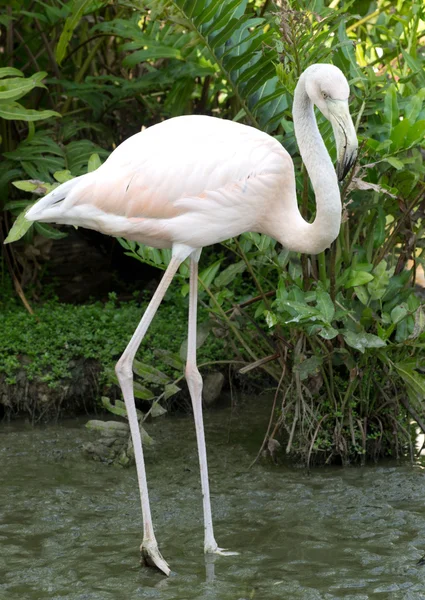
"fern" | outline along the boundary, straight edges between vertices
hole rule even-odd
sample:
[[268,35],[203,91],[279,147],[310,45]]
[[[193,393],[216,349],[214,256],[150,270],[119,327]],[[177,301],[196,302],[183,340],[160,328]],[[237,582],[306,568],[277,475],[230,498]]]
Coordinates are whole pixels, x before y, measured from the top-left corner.
[[289,96],[276,74],[276,67],[278,56],[276,49],[277,31],[272,24],[262,17],[257,17],[248,11],[248,0],[171,0],[171,4],[178,13],[178,22],[197,34],[198,38],[228,82],[242,112],[251,124],[271,133],[276,128],[289,104]]
[[104,159],[110,154],[89,140],[76,140],[69,143],[65,146],[61,146],[52,139],[49,132],[36,132],[32,139],[21,142],[15,150],[2,154],[8,159],[7,164],[21,167],[26,175],[35,180],[52,181],[52,176],[55,172],[68,169],[76,176],[87,172],[87,163],[91,155],[96,152]]

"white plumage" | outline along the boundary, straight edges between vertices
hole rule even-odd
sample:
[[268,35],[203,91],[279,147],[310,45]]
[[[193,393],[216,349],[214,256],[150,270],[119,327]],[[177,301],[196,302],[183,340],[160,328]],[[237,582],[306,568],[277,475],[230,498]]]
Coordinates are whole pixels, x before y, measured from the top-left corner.
[[[99,169],[60,186],[40,202],[27,214],[27,218],[42,221],[85,226],[108,234],[121,236],[161,248],[178,243],[197,248],[224,240],[250,230],[258,231],[264,228],[262,215],[271,199],[278,199],[288,173],[293,177],[292,162],[286,151],[275,139],[256,129],[230,121],[204,116],[184,116],[165,121],[129,138],[116,149]],[[294,194],[292,205],[285,208],[292,211],[297,208]]]
[[337,145],[338,175],[341,179],[354,162],[357,149],[357,139],[348,108],[348,83],[340,70],[331,65],[312,65],[301,76],[295,91],[293,111],[295,134],[316,195],[317,212],[314,222],[310,224],[303,219],[298,209],[293,164],[289,155],[275,139],[256,129],[230,121],[204,116],[186,116],[170,119],[133,136],[119,146],[99,169],[63,184],[35,204],[26,215],[29,220],[78,225],[161,248],[172,248],[172,259],[136,331],[116,367],[126,406],[135,453],[143,516],[143,539],[141,551],[146,563],[155,565],[167,575],[170,571],[158,548],[153,529],[143,455],[132,386],[132,364],[138,348],[173,277],[183,260],[190,256],[189,330],[186,375],[193,406],[199,454],[204,515],[205,552],[227,554],[217,546],[213,532],[202,411],[202,379],[196,365],[196,312],[198,263],[202,247],[250,231],[269,234],[291,250],[314,253],[324,251],[338,235],[341,218],[341,203],[337,176],[315,122],[313,103],[331,121]]

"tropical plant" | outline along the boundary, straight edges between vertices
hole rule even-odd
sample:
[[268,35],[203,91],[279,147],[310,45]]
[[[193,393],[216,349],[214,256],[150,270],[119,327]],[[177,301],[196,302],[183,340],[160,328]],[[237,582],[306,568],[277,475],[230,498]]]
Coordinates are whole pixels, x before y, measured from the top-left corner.
[[[46,18],[53,33],[44,56],[56,78],[51,78],[56,104],[63,116],[54,141],[47,142],[47,131],[35,134],[50,164],[19,160],[19,153],[6,157],[32,178],[52,185],[54,172],[69,169],[75,176],[86,164],[69,167],[66,149],[89,134],[91,144],[108,145],[111,125],[120,130],[118,142],[135,124],[128,121],[129,107],[137,108],[137,123],[147,125],[169,116],[199,111],[237,120],[262,128],[279,139],[294,159],[302,213],[308,220],[314,216],[314,199],[296,147],[291,114],[292,95],[300,73],[311,63],[332,61],[349,77],[353,97],[351,103],[361,146],[358,163],[341,191],[344,217],[340,235],[330,251],[316,257],[292,255],[268,237],[251,232],[224,244],[221,250],[208,251],[211,266],[200,272],[201,301],[209,306],[212,318],[226,325],[235,357],[245,363],[243,373],[260,367],[277,390],[273,418],[264,444],[284,431],[286,450],[309,462],[312,456],[322,461],[358,459],[385,454],[400,455],[413,446],[411,420],[425,430],[423,415],[425,392],[423,355],[425,319],[423,306],[414,291],[415,269],[425,262],[423,246],[425,200],[423,159],[425,126],[423,53],[424,19],[422,2],[400,0],[395,11],[385,1],[351,3],[293,0],[275,8],[268,3],[239,0],[174,0],[108,4],[75,0],[57,9],[50,5]],[[170,253],[121,240],[125,252],[142,261],[165,269]],[[330,153],[334,153],[331,127],[319,116],[319,126]],[[33,54],[44,39],[39,38],[24,47]],[[21,141],[22,149],[32,153],[29,142]],[[82,121],[72,129],[76,114]],[[20,188],[36,185],[20,182]],[[101,152],[92,145],[89,152]]]

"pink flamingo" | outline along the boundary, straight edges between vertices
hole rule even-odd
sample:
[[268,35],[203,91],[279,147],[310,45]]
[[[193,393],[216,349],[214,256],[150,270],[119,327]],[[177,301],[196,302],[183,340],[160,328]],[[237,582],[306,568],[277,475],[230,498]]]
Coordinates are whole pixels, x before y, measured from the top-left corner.
[[[296,252],[319,253],[326,249],[338,235],[341,219],[341,202],[337,176],[342,179],[353,164],[357,150],[357,138],[348,107],[349,86],[341,70],[329,64],[317,64],[309,67],[301,76],[295,90],[293,115],[296,138],[316,195],[317,213],[313,223],[306,222],[298,210],[293,162],[279,142],[257,129],[231,121],[205,116],[183,116],[164,121],[129,138],[114,150],[104,164],[95,171],[62,184],[32,206],[25,216],[28,220],[81,226],[160,248],[172,248],[172,259],[133,336],[115,368],[125,401],[134,448],[143,516],[143,537],[141,552],[144,559],[168,575],[171,570],[159,551],[153,528],[139,427],[134,403],[132,365],[137,350],[175,273],[183,261],[190,256],[190,283],[186,377],[193,405],[200,465],[205,531],[204,548],[206,553],[228,554],[217,546],[213,531],[202,410],[202,379],[196,363],[196,332],[198,263],[202,248],[248,231],[260,232],[274,238],[287,248]],[[337,148],[337,175],[316,125],[314,104],[332,124]]]

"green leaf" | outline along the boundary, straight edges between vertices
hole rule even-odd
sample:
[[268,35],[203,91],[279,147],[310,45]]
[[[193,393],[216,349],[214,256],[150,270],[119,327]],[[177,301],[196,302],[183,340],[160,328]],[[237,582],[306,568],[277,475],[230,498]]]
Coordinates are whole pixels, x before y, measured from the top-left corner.
[[61,239],[68,236],[68,234],[59,230],[52,226],[45,223],[35,222],[34,225],[35,230],[40,234],[49,239]]
[[390,84],[388,87],[384,96],[384,110],[383,114],[385,122],[389,124],[392,127],[396,125],[399,120],[399,112],[397,98],[397,93],[396,88],[394,84]]
[[153,439],[142,426],[141,424],[140,427],[140,431],[142,443],[144,447],[149,447],[155,444]]
[[[114,404],[116,408],[121,410],[125,411],[125,415],[127,418],[127,412],[125,403],[123,401],[116,399],[115,398]],[[140,410],[136,409],[136,413],[139,420],[141,420],[142,419],[144,415]]]
[[277,318],[276,314],[268,310],[265,310],[264,313],[267,325],[270,328],[274,327],[278,322],[278,318]]
[[13,200],[8,202],[4,205],[4,209],[12,212],[17,211],[20,213],[23,210],[27,211],[28,205],[28,200]]
[[406,118],[408,118],[411,123],[415,123],[418,116],[421,111],[423,103],[423,99],[417,94],[411,97],[406,108],[405,114]]
[[164,392],[164,399],[166,400],[168,399],[180,391],[181,391],[181,387],[180,389],[176,384],[172,383],[165,385]]
[[13,181],[12,183],[16,188],[26,192],[37,193],[45,195],[47,192],[44,183],[40,181],[36,180],[22,180],[20,181]]
[[317,331],[317,335],[318,335],[323,338],[328,340],[333,339],[339,334],[338,330],[331,326],[324,326],[326,327],[322,327]]
[[374,221],[373,233],[374,241],[374,247],[376,248],[380,247],[383,243],[385,238],[386,214],[382,208],[378,207],[376,218]]
[[394,267],[387,271],[387,264],[385,260],[382,260],[373,270],[374,279],[367,284],[367,288],[372,300],[379,300],[384,296],[387,289],[389,285],[390,279],[394,272]]
[[364,271],[351,270],[349,278],[344,287],[347,289],[352,287],[356,287],[361,286],[373,280],[374,276],[368,272]]
[[123,66],[132,67],[148,60],[155,60],[167,58],[170,59],[182,59],[180,50],[170,47],[158,44],[156,45],[152,45],[145,49],[137,51],[125,57],[123,61]]
[[367,332],[356,333],[349,330],[343,330],[342,333],[346,342],[349,346],[358,350],[364,354],[365,348],[378,348],[386,346],[386,342],[379,337],[373,334],[365,333]]
[[[400,48],[404,58],[411,71],[417,75],[420,79],[422,86],[422,90],[425,85],[425,76],[423,72],[423,64],[420,60],[415,58],[405,50],[402,48]],[[420,9],[418,4],[418,9]],[[412,50],[413,52],[413,47]]]
[[240,110],[244,112],[249,123],[269,132],[277,127],[289,106],[289,95],[277,75],[275,66],[280,62],[276,47],[275,40],[279,34],[276,24],[271,20],[266,23],[263,17],[252,16],[251,7],[246,0],[197,0],[194,11],[192,1],[180,0],[172,0],[172,4],[178,9],[188,27],[198,35],[199,47],[204,47],[223,76],[229,83],[228,91],[235,99]]
[[224,287],[231,283],[238,274],[242,273],[246,270],[247,266],[245,261],[241,260],[231,265],[225,269],[216,277],[214,282],[217,287]]
[[286,323],[298,322],[315,321],[321,321],[321,312],[317,309],[302,303],[294,301],[285,301],[281,304],[289,308],[293,318],[286,321]]
[[392,323],[396,324],[398,323],[405,318],[408,313],[407,307],[405,305],[401,304],[401,305],[395,307],[391,312],[391,317]]
[[60,183],[61,184],[72,179],[73,179],[73,175],[71,173],[67,168],[66,170],[56,171],[53,175],[56,181]]
[[405,146],[408,147],[412,146],[418,143],[424,142],[425,130],[425,120],[419,120],[413,125],[412,125],[407,133],[405,142]]
[[136,381],[135,382],[134,380],[133,385],[134,396],[139,399],[144,400],[151,400],[155,397],[152,391],[147,388]]
[[25,218],[25,214],[30,207],[29,205],[28,208],[19,215],[15,221],[9,233],[4,242],[5,244],[14,242],[22,238],[25,234],[30,228],[34,224]]
[[161,349],[154,349],[155,356],[159,357],[162,362],[170,366],[174,369],[180,372],[184,366],[184,362],[177,353],[173,353],[169,350]]
[[405,342],[408,338],[409,336],[408,319],[404,319],[397,324],[396,329],[396,333],[395,340],[397,343],[401,343]]
[[423,401],[425,398],[425,378],[416,371],[417,365],[416,360],[411,360],[395,363],[394,365],[398,373],[401,377],[409,390],[414,396],[417,399]]
[[124,409],[115,404],[115,405],[111,403],[109,398],[107,397],[102,396],[101,399],[102,405],[111,413],[124,418],[127,418],[127,412],[125,408]]
[[392,129],[390,137],[392,143],[390,148],[392,153],[406,146],[406,138],[409,131],[411,127],[410,121],[406,118],[397,123]]
[[0,104],[0,117],[9,120],[20,120],[29,122],[38,121],[54,117],[61,117],[60,113],[50,110],[39,111],[25,108],[17,102],[10,103]]
[[168,383],[170,378],[165,374],[159,370],[151,366],[141,362],[137,360],[134,360],[133,365],[133,369],[134,373],[141,377],[145,380],[157,384],[164,384]]
[[154,418],[161,416],[167,413],[167,410],[157,401],[153,402],[153,403],[149,412],[150,416]]
[[42,79],[48,74],[45,72],[39,72],[28,78],[16,77],[2,80],[0,86],[0,106],[4,106],[4,103],[9,103],[19,99],[31,91],[36,87],[46,87],[41,83]]
[[[213,326],[212,321],[208,320],[197,324],[196,343],[196,348],[199,349],[203,345],[207,338]],[[180,357],[182,361],[186,360],[188,344],[187,338],[181,345],[179,353]]]
[[402,170],[404,167],[404,163],[400,160],[398,158],[392,157],[384,157],[384,159],[383,160],[387,162],[396,169],[398,170]]
[[4,68],[0,68],[0,78],[9,77],[24,77],[24,74],[19,70],[15,68],[11,67],[2,67]]
[[92,0],[74,0],[69,3],[71,10],[71,14],[66,20],[55,51],[55,57],[58,64],[60,65],[65,56],[68,46],[74,31],[81,19],[86,9],[92,4]]
[[367,305],[369,301],[369,295],[365,286],[356,286],[355,285],[354,290],[357,296],[362,303],[363,305]]
[[220,268],[221,263],[221,259],[220,259],[208,267],[199,274],[199,278],[203,285],[208,288],[211,286],[217,273]]
[[328,293],[320,289],[318,289],[316,293],[317,303],[317,307],[322,315],[325,322],[330,323],[334,317],[335,309],[333,301]]
[[300,379],[303,380],[307,379],[311,375],[316,374],[319,370],[323,362],[322,358],[314,355],[310,357],[295,365],[292,371],[300,373]]
[[92,153],[94,154],[91,154],[89,159],[87,168],[87,172],[92,172],[99,168],[100,167],[102,163],[100,158],[98,154],[96,153]]
[[409,337],[409,339],[417,339],[425,330],[425,310],[423,306],[419,306],[416,310],[415,315],[414,327],[413,331]]

